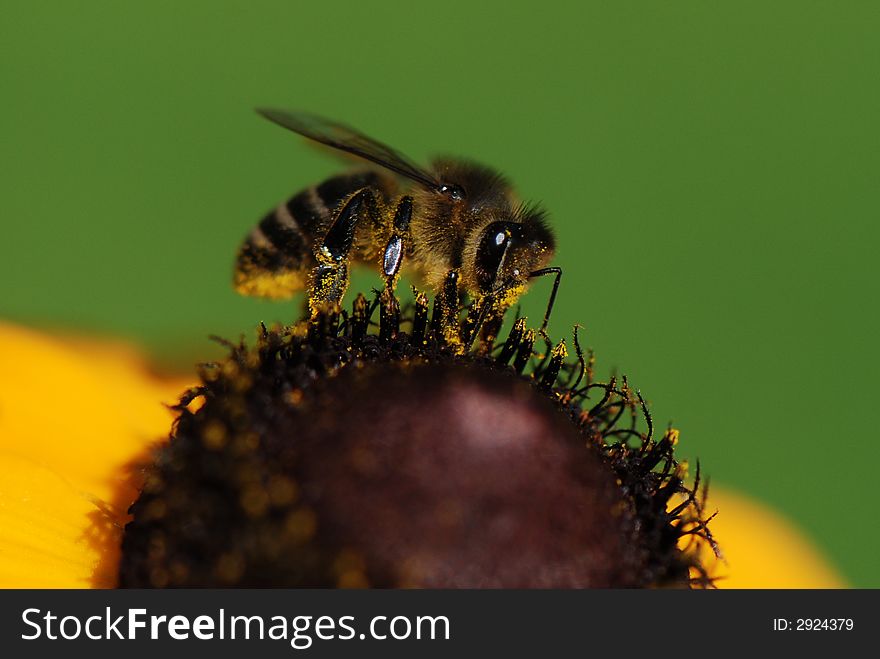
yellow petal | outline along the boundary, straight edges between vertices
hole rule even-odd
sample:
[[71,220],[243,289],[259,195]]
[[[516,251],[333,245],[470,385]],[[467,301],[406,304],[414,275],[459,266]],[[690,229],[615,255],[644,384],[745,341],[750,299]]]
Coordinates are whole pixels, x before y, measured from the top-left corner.
[[34,588],[38,587],[59,588],[108,587],[115,584],[115,568],[118,562],[121,527],[116,519],[99,505],[51,470],[22,458],[0,453],[0,528],[0,584],[4,587]]
[[162,402],[173,402],[186,387],[183,381],[164,381],[149,375],[141,359],[131,349],[113,345],[102,347],[68,343],[22,328],[0,323],[0,514],[0,587],[61,587],[112,586],[115,582],[121,529],[139,488],[137,466],[146,460],[150,446],[168,436],[172,415]]
[[[0,323],[0,526],[0,587],[108,587],[114,585],[125,512],[136,496],[138,484],[131,467],[144,459],[150,445],[167,437],[171,416],[160,402],[173,402],[188,383],[181,381],[163,381],[150,375],[137,353],[126,347],[66,343],[25,329]],[[738,494],[713,487],[710,505],[721,512],[710,527],[722,546],[725,561],[716,560],[708,550],[703,558],[721,588],[823,588],[846,587],[842,578],[800,531],[777,513]]]
[[741,494],[712,486],[707,509],[720,511],[710,524],[710,529],[720,545],[724,560],[717,560],[708,548],[704,548],[703,558],[707,565],[711,576],[719,577],[716,585],[721,588],[846,588],[846,582],[817,547],[790,521],[768,507]]
[[143,365],[121,352],[118,359],[97,356],[94,350],[76,350],[60,341],[22,328],[0,324],[0,451],[23,457],[49,468],[83,490],[104,501],[112,501],[126,484],[128,467],[142,457],[150,444],[167,437],[172,416],[161,402],[174,402],[184,386],[178,381],[169,385],[147,375]]

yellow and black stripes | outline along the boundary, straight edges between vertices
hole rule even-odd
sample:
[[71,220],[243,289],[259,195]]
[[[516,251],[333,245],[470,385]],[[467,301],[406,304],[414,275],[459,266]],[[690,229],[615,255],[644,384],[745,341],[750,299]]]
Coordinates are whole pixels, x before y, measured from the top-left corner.
[[246,238],[239,252],[235,272],[235,287],[240,293],[264,297],[287,298],[306,287],[310,271],[317,265],[314,250],[324,237],[342,203],[357,190],[371,188],[384,198],[390,189],[388,177],[375,171],[362,171],[336,176],[320,184],[301,191],[267,214]]

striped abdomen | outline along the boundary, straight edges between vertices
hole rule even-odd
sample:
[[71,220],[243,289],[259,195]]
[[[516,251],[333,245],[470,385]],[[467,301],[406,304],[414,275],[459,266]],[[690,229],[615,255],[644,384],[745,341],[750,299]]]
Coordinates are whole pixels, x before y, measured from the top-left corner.
[[[365,187],[375,188],[381,202],[385,202],[393,191],[394,179],[372,170],[336,176],[316,186],[303,190],[265,216],[246,238],[238,254],[234,282],[236,290],[241,294],[277,298],[289,297],[306,287],[310,270],[315,267],[314,248],[323,239],[340,205],[353,193]],[[358,236],[375,229],[368,226],[359,226]],[[367,224],[369,220],[361,219],[361,225]]]

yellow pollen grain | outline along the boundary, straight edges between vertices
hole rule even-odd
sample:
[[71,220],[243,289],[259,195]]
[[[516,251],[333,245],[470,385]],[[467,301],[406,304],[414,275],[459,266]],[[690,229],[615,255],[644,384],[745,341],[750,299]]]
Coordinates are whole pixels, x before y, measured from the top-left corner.
[[227,438],[227,433],[223,424],[218,421],[211,421],[205,425],[202,435],[202,442],[204,446],[210,450],[219,450],[226,444]]
[[567,348],[564,340],[563,340],[553,348],[552,355],[553,358],[563,359],[567,358],[568,354]]
[[186,410],[193,414],[195,414],[198,410],[202,408],[206,400],[205,395],[198,395],[193,398],[186,406]]
[[679,464],[675,472],[676,477],[682,480],[686,480],[688,475],[689,465],[687,461],[683,459]]

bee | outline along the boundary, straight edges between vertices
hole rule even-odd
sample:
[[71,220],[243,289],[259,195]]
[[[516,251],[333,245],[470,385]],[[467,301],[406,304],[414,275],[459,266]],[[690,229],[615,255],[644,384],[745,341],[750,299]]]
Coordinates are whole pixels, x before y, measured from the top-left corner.
[[349,283],[349,266],[352,262],[378,265],[389,289],[393,290],[402,269],[415,275],[457,314],[460,293],[469,295],[480,314],[476,329],[490,317],[498,318],[524,293],[531,278],[556,275],[541,330],[547,325],[561,277],[561,268],[548,266],[555,252],[555,239],[539,206],[520,203],[507,179],[495,170],[461,159],[440,159],[423,169],[399,152],[347,126],[306,113],[259,109],[261,116],[308,139],[366,160],[376,167],[346,172],[303,190],[269,212],[248,235],[239,250],[234,277],[235,288],[241,294],[286,299],[301,290],[308,290],[308,305],[313,316],[321,310],[341,302]]

